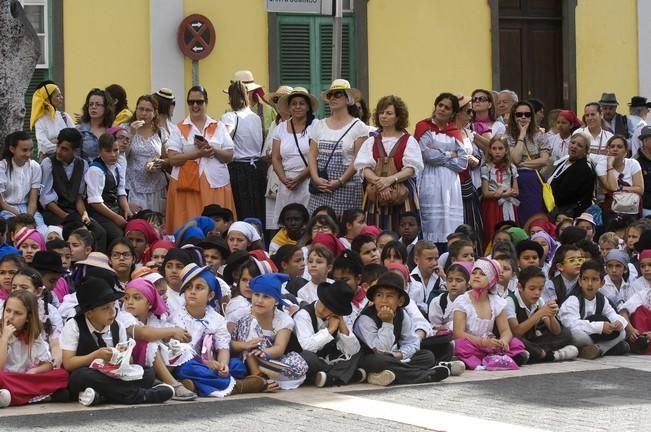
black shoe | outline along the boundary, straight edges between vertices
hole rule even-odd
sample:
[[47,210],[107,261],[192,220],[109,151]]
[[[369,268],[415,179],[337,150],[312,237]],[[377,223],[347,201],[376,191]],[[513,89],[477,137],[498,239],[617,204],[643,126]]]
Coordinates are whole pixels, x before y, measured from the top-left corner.
[[528,351],[523,351],[523,352],[517,355],[512,358],[518,366],[521,366],[527,363],[530,357],[530,355]]
[[160,384],[145,390],[145,403],[161,403],[171,399],[174,395],[174,388],[167,384]]
[[361,368],[357,368],[354,373],[350,381],[350,384],[357,384],[365,382],[367,378],[367,374],[365,370]]
[[631,351],[641,354],[645,353],[649,346],[649,341],[646,335],[640,335],[637,339],[636,341],[631,344],[630,345]]
[[609,355],[625,355],[631,352],[630,345],[625,341],[621,341],[617,344],[606,353]]
[[439,382],[449,377],[451,373],[450,369],[448,367],[441,365],[436,365],[429,370],[429,382]]
[[69,402],[70,400],[70,394],[67,388],[63,388],[58,390],[51,395],[51,402]]

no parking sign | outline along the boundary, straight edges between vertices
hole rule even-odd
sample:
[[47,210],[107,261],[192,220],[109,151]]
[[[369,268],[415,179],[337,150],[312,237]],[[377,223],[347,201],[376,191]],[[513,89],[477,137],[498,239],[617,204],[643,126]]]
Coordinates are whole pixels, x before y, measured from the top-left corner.
[[179,27],[177,37],[179,48],[185,56],[195,61],[206,58],[213,50],[215,43],[215,32],[214,27],[208,18],[199,14],[194,14],[185,18],[181,23]]

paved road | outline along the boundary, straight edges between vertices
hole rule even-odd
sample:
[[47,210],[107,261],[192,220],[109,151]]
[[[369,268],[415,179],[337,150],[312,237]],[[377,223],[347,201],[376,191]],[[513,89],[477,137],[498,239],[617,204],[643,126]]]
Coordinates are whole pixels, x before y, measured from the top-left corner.
[[270,432],[309,431],[395,431],[406,432],[432,430],[441,431],[518,431],[551,430],[555,432],[650,431],[651,425],[651,357],[631,356],[623,358],[607,358],[594,361],[580,361],[546,365],[528,366],[513,372],[469,372],[439,384],[380,388],[366,385],[328,389],[303,388],[296,391],[279,393],[271,396],[239,396],[216,401],[208,400],[192,403],[169,403],[159,406],[82,408],[77,404],[45,404],[0,410],[0,431],[33,430],[48,432],[71,431],[135,431],[185,430],[192,431],[261,431]]

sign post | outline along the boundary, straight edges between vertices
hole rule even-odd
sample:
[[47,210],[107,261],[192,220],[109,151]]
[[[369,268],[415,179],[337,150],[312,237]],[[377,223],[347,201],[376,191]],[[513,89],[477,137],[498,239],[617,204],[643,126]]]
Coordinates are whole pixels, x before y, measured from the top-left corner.
[[193,85],[200,85],[199,74],[199,66],[198,61],[207,57],[213,50],[215,43],[215,32],[214,27],[208,18],[202,15],[194,14],[185,18],[180,25],[177,34],[177,41],[180,49],[184,55],[192,60],[192,81]]
[[332,81],[341,77],[342,53],[342,0],[333,0],[333,11],[332,48]]

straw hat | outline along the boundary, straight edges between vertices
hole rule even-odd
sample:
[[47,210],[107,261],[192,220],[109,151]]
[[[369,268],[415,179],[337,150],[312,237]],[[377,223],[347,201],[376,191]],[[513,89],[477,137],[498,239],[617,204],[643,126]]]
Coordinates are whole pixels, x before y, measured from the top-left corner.
[[289,100],[295,96],[299,95],[307,97],[310,101],[311,109],[313,113],[317,112],[319,108],[319,102],[317,98],[309,93],[306,88],[300,87],[296,87],[288,95],[282,96],[278,102],[278,108],[282,111],[289,111]]
[[[240,70],[235,73],[231,82],[240,81],[246,86],[248,92],[250,92],[262,87],[262,86],[256,83],[253,75],[251,71],[247,70]],[[228,87],[223,90],[224,93],[228,93]]]
[[267,95],[268,96],[270,100],[275,97],[282,98],[280,97],[290,94],[294,89],[291,87],[286,85],[282,85],[274,92],[272,92]]
[[107,270],[115,273],[114,269],[109,266],[109,260],[108,256],[100,252],[91,252],[85,260],[79,261],[75,264],[83,265],[87,265]]
[[327,90],[321,92],[321,96],[324,101],[328,101],[326,95],[331,92],[338,90],[343,90],[347,93],[351,95],[355,100],[359,100],[362,96],[361,91],[355,88],[352,88],[348,80],[342,79],[335,79]]
[[454,95],[457,97],[459,104],[459,108],[461,108],[465,106],[471,102],[471,98],[470,98],[458,93]]

